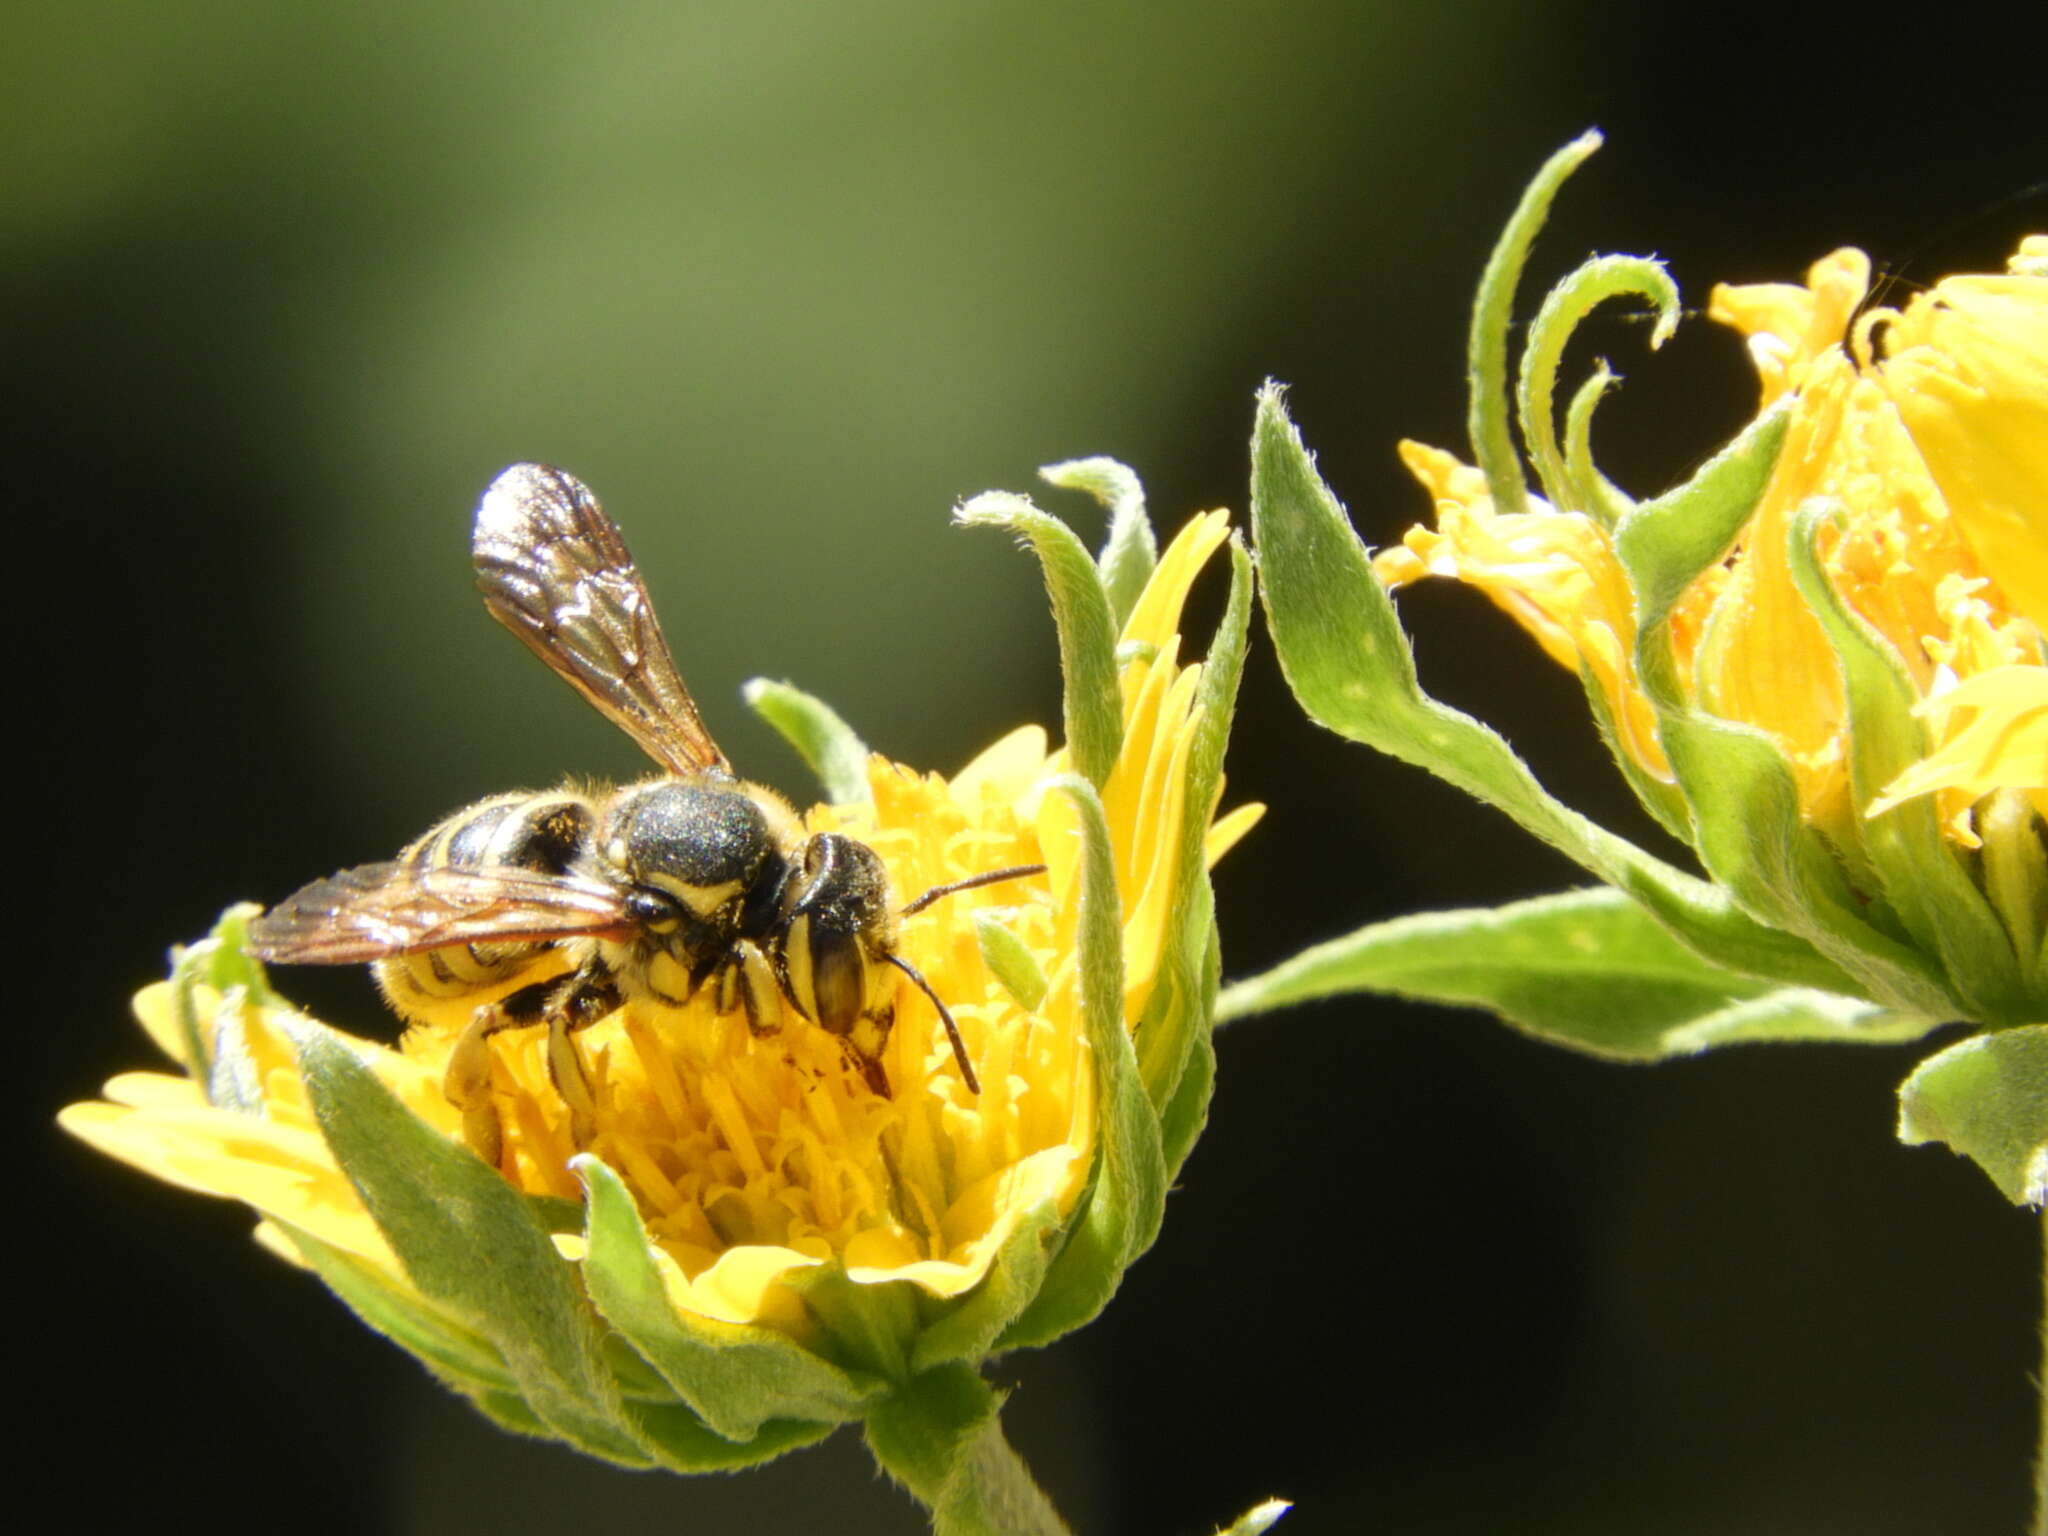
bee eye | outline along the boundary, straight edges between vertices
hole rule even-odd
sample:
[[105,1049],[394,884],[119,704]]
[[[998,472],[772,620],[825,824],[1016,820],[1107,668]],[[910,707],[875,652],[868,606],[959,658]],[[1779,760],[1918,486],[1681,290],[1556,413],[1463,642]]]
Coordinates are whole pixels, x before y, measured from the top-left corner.
[[682,922],[685,914],[680,903],[665,893],[643,887],[632,890],[625,898],[626,910],[641,927],[657,935],[666,935],[675,932]]

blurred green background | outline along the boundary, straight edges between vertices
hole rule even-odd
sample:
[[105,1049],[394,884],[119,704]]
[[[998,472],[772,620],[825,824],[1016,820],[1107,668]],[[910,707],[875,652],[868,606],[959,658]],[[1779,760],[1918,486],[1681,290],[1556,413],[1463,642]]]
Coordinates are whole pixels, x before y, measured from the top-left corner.
[[[637,1478],[498,1436],[246,1239],[247,1217],[107,1166],[47,1128],[53,1108],[147,1058],[125,998],[231,899],[275,899],[318,872],[388,854],[447,810],[498,788],[642,771],[631,745],[533,664],[480,611],[466,564],[468,517],[482,486],[514,459],[557,461],[591,482],[626,528],[709,722],[743,770],[805,796],[801,768],[737,702],[746,676],[786,676],[830,698],[883,751],[941,769],[1058,702],[1055,654],[1034,568],[996,537],[948,530],[953,501],[987,487],[1032,490],[1036,465],[1109,452],[1141,471],[1160,522],[1243,499],[1252,390],[1275,375],[1369,543],[1387,543],[1426,509],[1391,453],[1400,435],[1461,447],[1464,304],[1494,232],[1542,157],[1590,124],[1611,142],[1568,191],[1537,260],[1546,280],[1594,249],[1663,253],[1694,304],[1714,280],[1791,279],[1834,244],[1861,243],[1905,284],[1999,262],[2021,227],[2041,228],[2048,156],[2034,6],[1991,7],[1905,42],[1836,10],[1405,4],[280,5],[10,6],[0,105],[0,343],[22,757],[19,1063],[29,1208],[15,1235],[16,1390],[41,1425],[33,1460],[108,1527],[197,1509],[215,1531],[913,1531],[914,1507],[875,1481],[853,1437],[733,1480]],[[1634,1072],[1557,1056],[1474,1015],[1349,1003],[1238,1026],[1224,1038],[1217,1104],[1159,1243],[1100,1324],[1047,1352],[1002,1363],[1013,1435],[1080,1531],[1201,1532],[1271,1493],[1301,1501],[1286,1531],[1913,1534],[2018,1529],[2027,1500],[2037,1261],[2033,1226],[1962,1162],[1891,1141],[1892,1087],[1912,1057],[1782,1049]],[[1230,793],[1273,808],[1220,878],[1227,971],[1239,975],[1370,918],[1553,890],[1577,877],[1486,810],[1301,723],[1259,639],[1249,674]],[[1471,593],[1406,598],[1431,686],[1499,723],[1568,799],[1645,837],[1564,676]],[[1701,322],[1650,361],[1632,316],[1593,327],[1630,384],[1602,413],[1607,466],[1638,493],[1674,481],[1741,421],[1754,399],[1739,345]],[[328,1015],[383,1027],[354,973],[291,978]],[[1045,493],[1093,532],[1086,503]]]

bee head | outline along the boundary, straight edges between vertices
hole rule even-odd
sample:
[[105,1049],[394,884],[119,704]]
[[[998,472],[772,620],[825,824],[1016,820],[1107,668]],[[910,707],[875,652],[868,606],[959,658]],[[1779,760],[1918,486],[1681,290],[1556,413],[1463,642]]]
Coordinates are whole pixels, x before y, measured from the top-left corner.
[[837,834],[821,834],[808,839],[783,893],[781,916],[784,933],[781,955],[787,992],[802,1013],[833,1033],[846,1035],[895,983],[882,966],[895,941],[895,918],[890,905],[887,873],[879,857],[865,843]]

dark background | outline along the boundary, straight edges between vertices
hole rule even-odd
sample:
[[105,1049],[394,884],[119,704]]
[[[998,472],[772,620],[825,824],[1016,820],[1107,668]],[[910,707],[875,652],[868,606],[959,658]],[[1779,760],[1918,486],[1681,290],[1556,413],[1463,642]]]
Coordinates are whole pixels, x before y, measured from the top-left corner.
[[[125,999],[223,907],[392,850],[451,808],[501,787],[639,770],[632,748],[496,632],[472,595],[464,550],[476,493],[512,459],[560,461],[593,483],[627,528],[712,727],[744,769],[804,796],[802,769],[737,703],[746,676],[787,676],[825,695],[891,755],[947,769],[1020,720],[1055,718],[1056,662],[1034,568],[996,536],[948,531],[952,501],[1069,456],[1114,453],[1144,474],[1159,521],[1244,498],[1253,388],[1274,375],[1369,543],[1388,543],[1426,507],[1392,456],[1400,435],[1462,448],[1462,343],[1468,294],[1498,226],[1541,159],[1590,124],[1610,143],[1568,188],[1536,260],[1546,282],[1595,249],[1664,254],[1692,305],[1718,280],[1792,280],[1835,244],[1858,243],[1910,282],[1997,265],[2044,204],[2002,202],[2048,175],[2037,7],[1948,8],[1902,37],[1844,10],[1357,4],[687,6],[169,4],[15,8],[0,106],[0,344],[19,750],[16,1040],[24,1218],[13,1236],[12,1393],[47,1436],[25,1459],[100,1525],[199,1508],[214,1531],[914,1531],[916,1509],[875,1479],[854,1436],[731,1480],[633,1476],[496,1434],[247,1237],[247,1213],[161,1187],[61,1137],[49,1117],[117,1070],[151,1064]],[[1967,1163],[1893,1141],[1894,1088],[1913,1052],[1777,1048],[1635,1071],[1566,1057],[1475,1014],[1347,1001],[1236,1026],[1223,1037],[1215,1109],[1153,1249],[1100,1323],[1048,1351],[1000,1363],[1012,1436],[1081,1531],[1201,1533],[1271,1493],[1300,1501],[1287,1532],[1964,1533],[2021,1527],[2032,1438],[2038,1233]],[[1231,794],[1272,808],[1218,885],[1228,974],[1242,975],[1368,919],[1547,892],[1582,878],[1488,810],[1303,723],[1258,635],[1233,753]],[[1565,799],[1642,832],[1569,679],[1472,593],[1422,589],[1404,600],[1431,687],[1501,726]],[[1631,382],[1602,412],[1604,463],[1639,494],[1676,480],[1743,420],[1754,395],[1738,342],[1700,321],[1653,360],[1619,313],[1593,333]],[[382,1027],[355,974],[291,979],[328,1016]]]

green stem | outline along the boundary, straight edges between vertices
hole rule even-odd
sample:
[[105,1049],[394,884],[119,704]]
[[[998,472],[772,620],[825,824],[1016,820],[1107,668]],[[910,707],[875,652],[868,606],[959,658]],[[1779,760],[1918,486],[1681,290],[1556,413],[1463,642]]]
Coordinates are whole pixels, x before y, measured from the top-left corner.
[[866,1440],[879,1465],[930,1510],[936,1536],[1072,1536],[1022,1460],[1002,1435],[999,1419],[1001,1398],[970,1366],[957,1362],[913,1376],[866,1420]]

